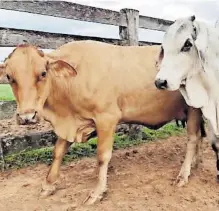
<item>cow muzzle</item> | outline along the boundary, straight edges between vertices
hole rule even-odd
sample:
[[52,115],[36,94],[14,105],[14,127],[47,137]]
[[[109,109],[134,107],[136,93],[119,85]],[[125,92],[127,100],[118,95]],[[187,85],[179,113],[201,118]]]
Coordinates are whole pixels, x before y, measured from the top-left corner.
[[167,80],[157,79],[155,81],[155,86],[159,89],[167,89],[168,85]]
[[21,125],[36,124],[38,122],[38,118],[37,111],[30,111],[32,112],[24,113],[17,113],[16,120],[17,118],[17,122],[20,126]]

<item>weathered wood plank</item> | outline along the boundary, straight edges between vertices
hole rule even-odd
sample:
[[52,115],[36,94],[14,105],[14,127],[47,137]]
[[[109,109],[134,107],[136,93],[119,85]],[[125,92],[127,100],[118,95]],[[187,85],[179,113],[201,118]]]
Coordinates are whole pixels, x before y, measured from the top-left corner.
[[122,17],[125,19],[126,19],[127,25],[127,27],[121,26],[120,25],[119,32],[121,40],[123,40],[127,42],[126,44],[130,46],[134,45],[138,45],[138,40],[139,16],[139,11],[131,9],[122,9],[120,12]]
[[[72,35],[55,33],[43,32],[31,30],[25,30],[8,28],[4,28],[0,27],[0,47],[12,47],[16,46],[20,44],[29,43],[38,47],[46,49],[55,49],[68,42],[79,40],[94,40],[117,45],[125,45],[124,40],[95,37],[84,36],[76,35]],[[139,45],[149,45],[160,44],[160,43],[141,41],[140,40]]]
[[161,19],[151,17],[143,16],[140,15],[139,18],[139,28],[142,28],[152,30],[162,31],[166,31],[169,26],[173,23],[173,21]]
[[118,12],[106,9],[99,8],[83,5],[78,4],[70,2],[56,1],[0,1],[0,9],[14,10],[16,11],[32,13],[44,15],[57,17],[77,20],[107,24],[118,26],[123,25],[121,26],[126,26],[126,21],[125,23],[122,19],[120,22],[120,13]]
[[31,30],[23,30],[17,29],[1,28],[0,26],[0,47],[13,47],[18,45],[19,44],[29,43],[38,47],[46,49],[55,49],[60,46],[68,42],[70,42],[74,40],[93,40],[105,42],[107,43],[120,44],[121,41],[117,39],[113,39],[94,37],[89,37],[77,35],[73,35],[63,34],[53,33],[43,32]]
[[[70,2],[56,1],[0,1],[0,9],[12,10],[16,11],[32,13],[50,16],[71,19],[98,23],[107,24],[118,26],[127,26],[126,18],[119,13],[119,12],[106,9],[99,8],[83,5],[78,4]],[[139,27],[142,28],[153,30],[165,31],[169,25],[173,23],[172,21],[155,18],[151,17],[143,16],[139,16]]]
[[[111,39],[105,38],[91,37],[75,35],[62,34],[54,33],[42,32],[30,30],[23,30],[17,29],[1,28],[0,26],[0,47],[12,47],[16,46],[20,44],[29,43],[43,49],[55,49],[60,46],[68,42],[79,40],[94,40],[112,44],[119,45],[127,45],[126,40]],[[157,43],[141,41],[139,44],[140,46],[149,45],[157,45],[161,43]],[[8,81],[6,77],[0,80],[0,84],[8,84]]]
[[[1,28],[0,26],[0,47],[12,47],[16,46],[20,44],[28,43],[44,49],[55,49],[66,43],[76,40],[93,40],[100,41],[117,45],[121,45],[123,41],[116,39],[110,39],[94,37],[90,37],[75,35],[60,34],[35,31],[31,30],[23,30],[15,29]],[[5,76],[4,78],[0,80],[0,84],[8,84],[8,80]]]

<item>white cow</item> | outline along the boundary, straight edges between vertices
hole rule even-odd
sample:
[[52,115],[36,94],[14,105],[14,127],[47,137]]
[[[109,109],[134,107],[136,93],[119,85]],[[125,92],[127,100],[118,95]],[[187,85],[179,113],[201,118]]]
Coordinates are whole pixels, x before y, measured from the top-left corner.
[[216,152],[217,160],[217,178],[219,182],[219,147],[217,147],[217,142],[219,142],[219,69],[219,30],[204,23],[195,20],[195,16],[190,16],[192,17],[178,19],[171,25],[165,34],[158,60],[160,70],[156,76],[155,84],[158,89],[164,89],[172,91],[179,89],[186,101],[188,105],[197,108],[201,108],[203,114],[208,121],[209,129],[209,137],[212,142],[212,149]]

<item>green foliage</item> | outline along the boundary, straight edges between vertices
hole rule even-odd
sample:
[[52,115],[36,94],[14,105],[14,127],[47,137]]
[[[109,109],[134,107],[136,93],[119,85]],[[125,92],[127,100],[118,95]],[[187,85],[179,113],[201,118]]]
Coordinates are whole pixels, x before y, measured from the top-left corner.
[[157,130],[151,130],[145,127],[143,130],[143,131],[146,135],[148,140],[163,139],[167,138],[171,136],[177,136],[184,135],[185,133],[185,129],[181,127],[177,127],[176,124],[172,123],[170,123],[163,126],[163,127]]
[[[170,123],[157,130],[151,130],[147,128],[143,128],[144,140],[140,139],[134,140],[130,138],[130,136],[124,134],[119,136],[115,134],[114,150],[118,149],[125,148],[141,144],[158,139],[164,139],[170,136],[179,136],[185,134],[185,130],[176,126],[174,123]],[[25,150],[18,153],[5,156],[5,168],[19,168],[36,164],[37,163],[42,163],[51,164],[52,160],[52,153],[53,147],[44,148],[31,150]],[[83,157],[87,157],[94,156],[96,152],[97,144],[97,138],[93,138],[86,143],[77,143],[72,145],[69,149],[63,160],[65,164],[72,160],[79,159]]]
[[11,88],[10,85],[6,84],[0,84],[0,100],[5,101],[9,101],[14,100],[14,96]]

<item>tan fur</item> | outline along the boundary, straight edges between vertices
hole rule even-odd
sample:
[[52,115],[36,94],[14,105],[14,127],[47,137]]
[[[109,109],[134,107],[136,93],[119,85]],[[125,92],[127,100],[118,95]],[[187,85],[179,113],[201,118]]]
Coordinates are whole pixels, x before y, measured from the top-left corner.
[[[34,110],[38,112],[53,125],[54,130],[61,140],[66,140],[70,142],[75,142],[86,141],[89,134],[97,129],[98,141],[98,158],[100,167],[98,183],[95,189],[88,198],[87,203],[93,203],[106,189],[106,179],[108,163],[111,157],[113,138],[113,134],[118,123],[126,122],[130,122],[142,124],[153,127],[158,127],[174,119],[184,119],[187,106],[183,98],[179,92],[159,91],[154,84],[154,80],[157,72],[156,67],[156,59],[160,51],[160,46],[130,47],[116,46],[99,42],[89,41],[79,41],[66,44],[48,54],[42,55],[32,46],[28,46],[18,47],[5,62],[5,73],[11,76],[16,83],[11,84],[18,104],[18,113],[24,114]],[[192,129],[191,134],[195,134],[196,146],[201,138],[199,134],[200,130],[199,125],[201,115],[199,110],[193,110],[193,115],[196,121],[190,123]],[[52,185],[57,179],[57,170],[59,173],[59,160],[58,164],[54,164],[54,174],[51,169],[47,183]],[[188,179],[187,173],[191,166],[192,159],[188,158],[184,167],[186,174],[184,180]],[[44,78],[40,77],[41,72],[47,70],[47,76]],[[50,65],[60,61],[59,65]],[[64,155],[62,150],[60,160]]]

